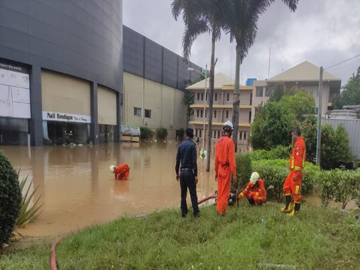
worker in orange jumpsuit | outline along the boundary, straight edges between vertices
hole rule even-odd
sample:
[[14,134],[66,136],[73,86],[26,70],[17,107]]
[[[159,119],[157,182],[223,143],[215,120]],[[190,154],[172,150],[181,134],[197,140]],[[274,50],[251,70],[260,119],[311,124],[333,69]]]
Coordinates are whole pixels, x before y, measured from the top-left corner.
[[289,162],[290,172],[287,177],[284,183],[283,188],[284,194],[286,199],[286,203],[285,207],[281,208],[281,212],[286,213],[290,216],[293,216],[300,211],[301,195],[301,187],[303,175],[303,171],[304,165],[306,158],[306,148],[305,143],[303,137],[301,137],[301,130],[297,127],[292,130],[293,150]]
[[244,190],[239,194],[238,199],[241,199],[242,197],[246,197],[251,205],[256,205],[254,204],[260,205],[266,202],[266,192],[264,187],[264,183],[263,179],[261,179],[259,174],[257,172],[253,172],[251,176],[249,182]]
[[113,166],[115,165],[110,166],[110,170],[113,174],[114,172],[114,179],[117,180],[128,180],[130,171],[130,167],[126,164],[122,164],[124,165]]
[[235,146],[233,141],[231,138],[233,127],[232,122],[228,121],[224,124],[223,131],[223,136],[219,140],[216,145],[215,162],[215,179],[218,183],[217,204],[216,208],[218,213],[222,215],[225,215],[228,204],[229,194],[230,196],[231,178],[233,176],[233,181],[237,181],[236,169],[235,154]]

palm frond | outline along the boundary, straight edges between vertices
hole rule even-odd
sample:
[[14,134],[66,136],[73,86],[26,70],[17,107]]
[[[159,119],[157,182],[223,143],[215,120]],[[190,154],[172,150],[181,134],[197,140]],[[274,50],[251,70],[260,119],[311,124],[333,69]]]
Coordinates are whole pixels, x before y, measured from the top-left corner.
[[[19,215],[16,222],[16,226],[19,228],[23,228],[24,227],[29,223],[36,219],[39,216],[42,205],[40,202],[41,196],[39,196],[35,202],[31,205],[38,190],[37,186],[32,192],[30,191],[31,187],[31,182],[25,192],[25,186],[28,181],[28,176],[27,176],[20,181],[20,188],[22,196],[22,201]],[[19,170],[18,174],[18,176],[20,172]]]

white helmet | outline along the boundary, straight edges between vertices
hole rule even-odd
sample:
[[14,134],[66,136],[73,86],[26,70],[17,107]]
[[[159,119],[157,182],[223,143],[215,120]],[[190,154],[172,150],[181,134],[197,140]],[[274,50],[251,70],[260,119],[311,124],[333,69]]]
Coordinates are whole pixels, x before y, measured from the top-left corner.
[[113,173],[115,172],[116,167],[113,165],[111,165],[110,168],[110,172]]
[[250,178],[250,182],[253,184],[256,184],[258,181],[260,177],[259,173],[255,172],[253,172]]
[[228,120],[228,121],[225,122],[223,127],[224,131],[226,129],[230,129],[232,131],[233,130],[233,126],[232,122]]

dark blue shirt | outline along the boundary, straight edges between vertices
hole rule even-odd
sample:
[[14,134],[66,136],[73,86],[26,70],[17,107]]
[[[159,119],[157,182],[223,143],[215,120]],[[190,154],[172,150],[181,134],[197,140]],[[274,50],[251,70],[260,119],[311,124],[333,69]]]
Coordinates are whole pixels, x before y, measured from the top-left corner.
[[182,142],[178,148],[178,150],[176,160],[176,166],[175,171],[176,169],[176,174],[179,175],[180,163],[181,161],[181,168],[187,168],[193,170],[195,176],[197,176],[197,160],[196,145],[192,140],[188,139],[186,139],[186,140]]

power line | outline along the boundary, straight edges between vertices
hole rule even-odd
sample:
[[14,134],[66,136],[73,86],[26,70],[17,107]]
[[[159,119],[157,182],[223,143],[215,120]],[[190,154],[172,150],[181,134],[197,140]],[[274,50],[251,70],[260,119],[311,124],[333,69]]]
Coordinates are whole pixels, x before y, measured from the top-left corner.
[[345,60],[329,67],[328,67],[323,70],[326,70],[340,65],[354,59],[360,56],[360,54],[359,54],[355,56]]

